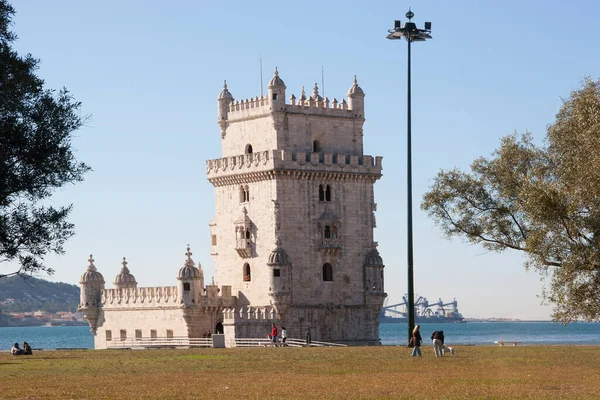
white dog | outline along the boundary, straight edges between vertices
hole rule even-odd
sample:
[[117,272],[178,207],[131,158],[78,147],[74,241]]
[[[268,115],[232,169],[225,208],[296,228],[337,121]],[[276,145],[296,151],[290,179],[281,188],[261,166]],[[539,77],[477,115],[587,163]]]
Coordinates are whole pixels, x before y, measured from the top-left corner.
[[448,352],[453,356],[455,355],[455,351],[454,348],[449,346],[443,345],[443,353],[445,356]]

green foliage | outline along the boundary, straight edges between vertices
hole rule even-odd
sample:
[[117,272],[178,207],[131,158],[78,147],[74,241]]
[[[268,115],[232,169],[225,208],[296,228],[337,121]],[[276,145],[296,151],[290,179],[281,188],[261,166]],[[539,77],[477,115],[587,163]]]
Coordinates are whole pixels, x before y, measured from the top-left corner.
[[548,127],[546,139],[542,146],[535,145],[530,134],[513,135],[502,138],[500,147],[488,158],[479,158],[473,162],[469,174],[457,169],[439,172],[429,192],[425,194],[421,206],[436,222],[448,238],[459,237],[471,243],[482,244],[486,249],[497,251],[512,249],[525,252],[528,256],[525,266],[533,268],[549,279],[549,287],[544,292],[544,298],[554,304],[554,319],[566,322],[577,319],[600,321],[600,83],[587,78],[580,89],[575,91],[564,101],[554,123]]
[[73,206],[55,207],[44,205],[44,201],[48,199],[56,189],[83,180],[83,176],[90,168],[86,165],[76,161],[71,148],[72,133],[84,123],[79,114],[81,104],[75,101],[65,88],[58,92],[44,88],[44,81],[35,75],[39,61],[30,55],[20,56],[10,47],[16,36],[9,29],[14,10],[6,0],[0,0],[0,206],[0,263],[18,264],[17,270],[0,276],[19,274],[29,274],[42,271],[52,274],[53,270],[42,263],[47,253],[62,254],[64,242],[74,234],[73,225],[66,220]]
[[[53,313],[60,311],[76,312],[79,301],[80,293],[79,287],[74,285],[63,283],[56,283],[34,278],[33,277],[24,279],[18,276],[11,276],[4,279],[0,280],[0,302],[4,313],[15,312],[28,312],[43,311]],[[7,299],[13,299],[8,302]]]

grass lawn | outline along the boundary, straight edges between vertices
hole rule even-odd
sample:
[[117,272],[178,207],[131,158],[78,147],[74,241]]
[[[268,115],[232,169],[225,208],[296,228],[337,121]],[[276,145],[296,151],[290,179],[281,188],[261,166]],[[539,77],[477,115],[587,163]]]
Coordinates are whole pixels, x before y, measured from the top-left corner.
[[435,359],[431,346],[423,347],[423,358],[410,358],[410,348],[383,346],[378,347],[314,348],[271,348],[231,349],[60,351],[39,351],[30,356],[13,356],[5,352],[0,353],[0,398],[101,398],[144,399],[148,398],[207,399],[389,399],[408,398],[412,399],[475,398],[480,399],[581,398],[600,399],[600,347],[582,346],[456,347],[456,356]]

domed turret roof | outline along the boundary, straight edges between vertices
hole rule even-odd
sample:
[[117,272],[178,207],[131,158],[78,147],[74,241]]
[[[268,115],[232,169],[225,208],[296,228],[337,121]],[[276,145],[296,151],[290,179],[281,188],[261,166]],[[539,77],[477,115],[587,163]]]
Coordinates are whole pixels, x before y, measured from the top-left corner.
[[352,87],[350,88],[347,94],[347,96],[361,95],[364,96],[364,92],[360,86],[358,85],[356,76],[355,74]]
[[281,86],[285,87],[285,83],[284,82],[279,76],[277,67],[276,67],[274,72],[274,76],[273,77],[269,83],[269,87],[277,86]]
[[289,260],[287,254],[281,246],[281,241],[279,237],[277,237],[275,243],[276,246],[269,256],[269,259],[267,265],[289,265]]
[[89,260],[89,264],[83,275],[81,276],[80,283],[88,283],[97,282],[104,283],[104,279],[102,274],[98,272],[94,264],[93,265],[94,260],[91,254]]
[[367,254],[365,262],[365,266],[381,266],[383,265],[383,261],[377,249],[375,248],[374,248]]
[[122,266],[120,272],[115,278],[114,284],[116,285],[123,284],[137,284],[135,277],[132,275],[127,267],[128,262],[127,262],[125,257],[123,257]]
[[195,264],[192,258],[191,259],[192,253],[188,244],[186,255],[187,257],[183,267],[179,271],[178,275],[178,279],[200,279],[200,271],[194,266]]
[[230,92],[229,93],[227,86],[226,81],[225,79],[223,89],[218,98],[219,99],[227,99],[231,101],[233,101],[233,97]]

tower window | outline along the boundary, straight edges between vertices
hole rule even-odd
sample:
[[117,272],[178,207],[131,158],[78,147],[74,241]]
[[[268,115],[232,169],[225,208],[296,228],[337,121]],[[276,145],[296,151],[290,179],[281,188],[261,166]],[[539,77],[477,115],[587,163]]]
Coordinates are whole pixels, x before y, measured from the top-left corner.
[[327,225],[326,227],[325,225],[324,233],[324,237],[327,238],[331,238],[331,229],[329,225]]
[[183,290],[186,291],[190,291],[190,283],[187,282],[183,284]]
[[316,153],[321,151],[320,143],[316,140],[313,143],[313,152]]
[[278,269],[273,269],[273,276],[276,277],[280,277],[280,273],[281,273],[280,269],[276,268]]
[[245,239],[250,239],[250,230],[247,228],[246,227],[245,234]]
[[247,144],[245,148],[245,152],[246,154],[250,154],[253,153],[253,149],[251,144]]
[[251,269],[249,264],[247,263],[245,263],[243,267],[244,281],[248,282],[251,281]]
[[273,94],[272,99],[275,100],[279,99],[278,98],[278,94],[274,93]]
[[329,185],[326,186],[325,195],[325,201],[331,201],[331,186]]
[[239,187],[239,191],[240,203],[242,203],[249,202],[250,198],[249,197],[249,186],[247,185],[245,186],[241,186]]
[[333,281],[333,277],[332,268],[331,264],[327,263],[326,262],[323,266],[323,281]]
[[319,201],[324,201],[325,197],[324,188],[323,190],[323,185],[319,185]]
[[217,244],[217,236],[213,234],[212,236],[211,234],[211,244],[212,246],[216,246]]

